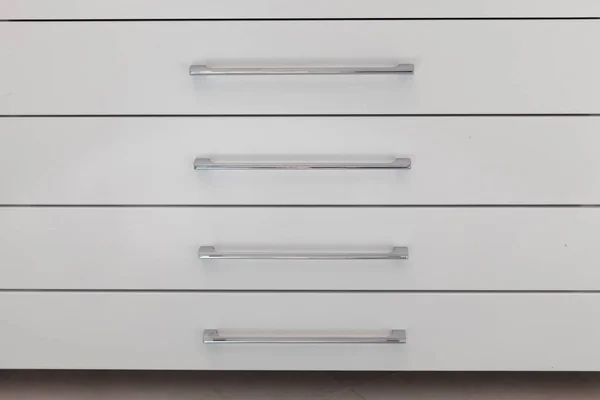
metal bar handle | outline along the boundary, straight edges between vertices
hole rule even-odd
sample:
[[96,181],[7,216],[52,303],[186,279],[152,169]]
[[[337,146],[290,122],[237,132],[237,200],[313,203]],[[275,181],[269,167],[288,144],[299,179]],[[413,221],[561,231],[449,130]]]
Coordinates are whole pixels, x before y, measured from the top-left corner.
[[196,158],[194,162],[194,169],[197,170],[404,170],[411,169],[411,158],[396,158],[394,161],[386,163],[294,163],[290,164],[272,163],[215,163],[209,158]]
[[384,253],[290,253],[284,253],[270,252],[266,253],[252,252],[217,252],[213,246],[200,246],[198,253],[199,259],[239,260],[405,260],[409,258],[408,247],[393,247],[392,251]]
[[221,336],[218,330],[214,329],[206,329],[203,334],[203,343],[208,344],[402,344],[406,343],[406,330],[391,330],[388,336],[382,337],[353,337],[349,336],[331,337],[326,336],[322,337],[288,337],[284,336],[278,337],[251,337],[253,336],[241,337],[238,336],[232,337]]
[[265,67],[243,68],[216,68],[205,65],[191,65],[188,73],[192,76],[204,76],[261,75],[371,75],[394,74],[413,74],[415,69],[414,64],[398,64],[394,66],[384,67]]

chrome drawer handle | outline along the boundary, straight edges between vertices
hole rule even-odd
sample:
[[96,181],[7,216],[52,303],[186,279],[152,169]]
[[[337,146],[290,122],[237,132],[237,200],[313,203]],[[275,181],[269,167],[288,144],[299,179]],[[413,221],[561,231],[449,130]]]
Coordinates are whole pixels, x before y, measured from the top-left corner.
[[210,158],[196,158],[194,162],[194,169],[197,170],[404,170],[411,169],[411,158],[396,158],[393,162],[385,163],[294,163],[290,164],[268,163],[214,163]]
[[231,337],[221,336],[218,330],[214,329],[206,329],[203,334],[203,343],[208,344],[402,344],[406,343],[406,330],[391,330],[389,335],[384,337],[326,337],[289,337],[285,336],[277,337],[265,337],[239,336]]
[[282,253],[236,252],[217,252],[213,246],[200,246],[198,253],[199,259],[251,260],[405,260],[409,258],[408,247],[393,247],[392,252],[382,253]]
[[191,65],[189,69],[190,76],[237,75],[370,75],[393,74],[413,74],[415,69],[414,64],[398,64],[398,65],[387,67],[268,67],[246,68],[216,68],[205,65]]

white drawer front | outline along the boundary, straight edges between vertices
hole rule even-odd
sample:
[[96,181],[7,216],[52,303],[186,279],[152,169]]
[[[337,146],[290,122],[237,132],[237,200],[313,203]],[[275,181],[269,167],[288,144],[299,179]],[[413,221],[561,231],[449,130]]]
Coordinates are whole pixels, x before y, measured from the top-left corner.
[[[404,118],[298,118],[0,118],[0,204],[206,205],[215,204],[317,204],[462,205],[485,204],[600,204],[600,158],[596,156],[600,143],[600,117],[426,118],[422,117]],[[387,163],[397,157],[411,158],[412,168],[408,170],[263,170],[217,171],[194,170],[195,157],[206,157],[220,163],[279,163],[284,166],[306,161],[335,163],[342,166],[358,162]]]
[[[594,316],[600,306],[600,296],[595,294],[257,294],[131,293],[2,293],[0,299],[0,368],[15,369],[158,369],[309,370],[600,370],[600,349],[597,345],[600,325]],[[325,334],[346,335],[387,335],[390,329],[406,329],[406,344],[202,344],[203,330],[217,328],[222,335],[251,335],[258,338],[272,335],[274,331],[310,338]]]
[[596,0],[422,0],[354,0],[350,3],[346,0],[289,0],[284,2],[269,0],[171,0],[167,2],[163,0],[104,0],[100,2],[73,0],[1,0],[0,5],[0,18],[5,19],[160,19],[164,18],[185,19],[196,18],[200,19],[297,18],[458,18],[515,17],[600,17],[600,6]]
[[[421,20],[417,21],[276,21],[96,22],[0,23],[0,35],[3,44],[0,51],[0,114],[18,115],[193,114],[495,114],[600,113],[600,55],[592,38],[600,36],[600,23],[596,20]],[[191,64],[215,67],[320,67],[391,66],[400,63],[415,64],[415,75],[190,76],[188,71]]]
[[[299,290],[598,290],[600,279],[596,252],[600,231],[600,209],[592,208],[238,208],[109,208],[0,208],[0,289],[128,289]],[[394,247],[408,247],[408,259],[347,260],[358,253],[385,257]],[[237,259],[199,259],[200,246],[213,246],[217,253],[252,253]],[[279,259],[291,253],[300,256],[317,253],[316,259]],[[321,259],[321,253],[335,253],[335,259]],[[268,253],[257,260],[247,259],[256,253]]]

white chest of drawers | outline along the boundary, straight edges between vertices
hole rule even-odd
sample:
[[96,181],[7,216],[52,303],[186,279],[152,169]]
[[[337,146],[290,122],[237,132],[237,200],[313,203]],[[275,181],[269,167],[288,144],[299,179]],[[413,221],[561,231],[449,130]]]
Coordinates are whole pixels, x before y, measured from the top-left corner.
[[600,4],[595,0],[439,0],[305,1],[106,0],[102,2],[4,0],[0,10],[0,368],[25,369],[512,370],[600,370],[596,309],[600,308],[600,262],[596,251],[600,236],[600,58]]

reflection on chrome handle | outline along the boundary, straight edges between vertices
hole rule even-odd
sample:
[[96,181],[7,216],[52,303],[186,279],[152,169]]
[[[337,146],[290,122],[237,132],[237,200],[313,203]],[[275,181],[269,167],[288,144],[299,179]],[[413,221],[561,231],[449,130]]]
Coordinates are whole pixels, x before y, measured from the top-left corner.
[[228,337],[220,335],[218,330],[214,329],[206,329],[203,334],[203,343],[208,344],[402,344],[406,343],[406,330],[391,330],[388,336],[380,337],[375,337],[364,336],[362,337],[350,336],[328,337],[330,336],[317,337],[309,336],[305,337],[299,336],[275,336],[271,337],[237,336]]
[[411,158],[397,158],[393,161],[388,163],[292,163],[288,164],[272,163],[215,163],[209,158],[196,158],[194,162],[194,169],[197,170],[405,170],[411,168]]
[[387,67],[266,67],[244,68],[215,68],[204,65],[191,65],[188,73],[192,76],[212,76],[217,75],[221,76],[242,75],[370,75],[393,74],[413,74],[415,69],[414,64],[398,64],[398,65]]
[[199,259],[214,259],[237,260],[405,260],[409,258],[408,247],[393,247],[392,252],[380,253],[289,253],[267,252],[269,253],[247,252],[217,252],[213,246],[201,246],[198,253]]

